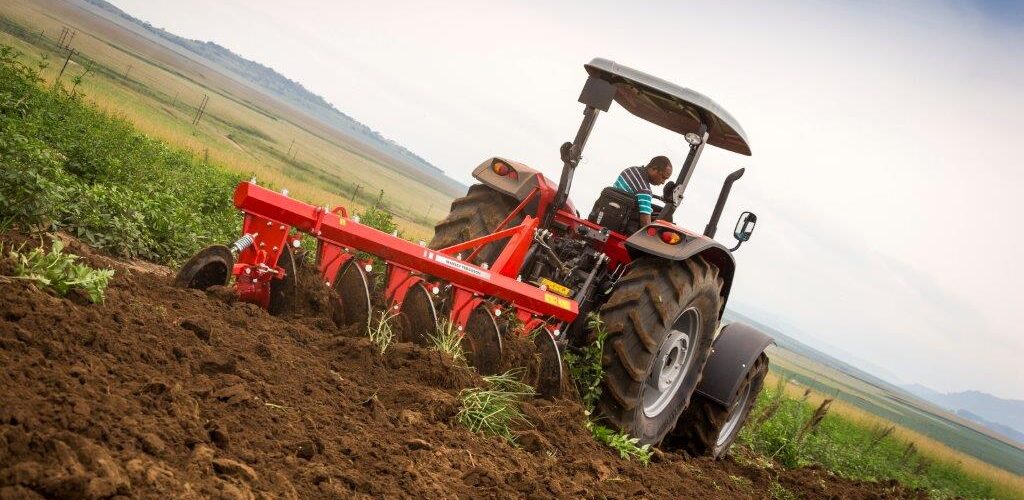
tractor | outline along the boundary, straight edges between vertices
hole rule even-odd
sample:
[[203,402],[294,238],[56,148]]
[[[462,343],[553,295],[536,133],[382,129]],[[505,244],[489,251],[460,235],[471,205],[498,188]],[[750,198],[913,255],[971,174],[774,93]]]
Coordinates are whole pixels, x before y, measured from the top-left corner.
[[[196,254],[175,277],[178,286],[201,289],[232,284],[240,299],[279,313],[297,287],[295,255],[303,233],[316,238],[315,261],[322,281],[335,290],[346,323],[367,322],[376,303],[395,316],[403,341],[427,344],[427,335],[446,319],[459,330],[469,363],[481,374],[494,373],[502,363],[505,346],[513,336],[534,339],[540,360],[539,395],[557,397],[562,386],[564,351],[581,348],[594,339],[587,317],[599,314],[606,334],[602,359],[604,376],[595,416],[644,443],[685,450],[696,455],[725,456],[759,394],[769,364],[765,351],[772,338],[739,321],[720,326],[735,273],[734,251],[751,236],[758,217],[743,211],[733,231],[738,244],[730,249],[713,239],[732,184],[744,174],[741,168],[726,177],[711,216],[702,234],[680,228],[672,220],[706,144],[747,156],[752,154],[744,131],[730,114],[706,96],[600,57],[583,66],[588,75],[579,98],[584,118],[573,140],[560,146],[561,175],[557,183],[527,165],[501,157],[488,158],[472,172],[477,181],[464,197],[455,200],[430,242],[411,242],[365,225],[343,208],[315,207],[249,181],[239,184],[233,200],[244,216],[242,237],[230,245],[213,245]],[[674,181],[667,182],[649,224],[641,227],[636,198],[614,188],[604,189],[587,218],[582,217],[567,196],[597,116],[615,103],[642,119],[682,135],[690,149]],[[382,290],[373,290],[373,272],[384,275]]]

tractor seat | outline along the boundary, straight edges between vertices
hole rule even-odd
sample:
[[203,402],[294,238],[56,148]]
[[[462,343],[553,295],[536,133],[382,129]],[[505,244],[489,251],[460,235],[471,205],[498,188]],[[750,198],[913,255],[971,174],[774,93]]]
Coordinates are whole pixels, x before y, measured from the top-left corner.
[[[602,191],[589,216],[588,220],[616,232],[629,235],[640,229],[639,209],[634,195],[613,187],[606,187]],[[656,218],[662,207],[654,205],[652,217]]]

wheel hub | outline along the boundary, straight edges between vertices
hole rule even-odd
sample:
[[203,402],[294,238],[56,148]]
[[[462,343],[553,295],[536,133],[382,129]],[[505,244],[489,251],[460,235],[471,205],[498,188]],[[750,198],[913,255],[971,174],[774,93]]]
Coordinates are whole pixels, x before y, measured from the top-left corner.
[[687,309],[680,316],[664,339],[655,357],[643,394],[644,413],[648,417],[656,417],[668,408],[690,370],[693,359],[690,347],[693,339],[699,334],[699,315],[696,309]]

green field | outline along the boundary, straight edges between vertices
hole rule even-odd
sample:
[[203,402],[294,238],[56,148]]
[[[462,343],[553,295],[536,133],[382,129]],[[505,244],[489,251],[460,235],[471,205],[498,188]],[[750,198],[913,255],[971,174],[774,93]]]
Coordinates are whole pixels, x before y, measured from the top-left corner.
[[[70,45],[75,49],[60,82],[100,108],[124,118],[145,134],[161,139],[246,178],[252,175],[277,187],[287,187],[293,195],[320,204],[360,209],[377,203],[394,214],[409,238],[430,239],[433,224],[445,214],[454,193],[416,175],[402,165],[336,130],[209,63],[156,42],[148,35],[117,24],[79,4],[47,0],[40,2],[6,0],[0,18],[0,42],[21,51],[20,61],[39,69],[44,83],[54,84],[69,52],[57,43],[64,27],[77,31]],[[204,95],[210,98],[199,125],[191,125]]]
[[833,399],[835,392],[824,395],[772,373],[746,426],[741,432],[742,447],[734,452],[737,461],[755,463],[778,463],[787,468],[818,466],[845,478],[873,481],[895,480],[912,488],[924,490],[931,498],[1024,498],[1024,481],[1017,475],[987,464],[891,422],[860,410],[856,407]]
[[900,392],[891,391],[871,384],[785,349],[775,348],[772,352],[773,370],[783,377],[822,393],[831,395],[869,413],[941,442],[949,447],[1016,474],[1024,474],[1024,451],[1001,439],[977,425],[966,421],[938,408]]

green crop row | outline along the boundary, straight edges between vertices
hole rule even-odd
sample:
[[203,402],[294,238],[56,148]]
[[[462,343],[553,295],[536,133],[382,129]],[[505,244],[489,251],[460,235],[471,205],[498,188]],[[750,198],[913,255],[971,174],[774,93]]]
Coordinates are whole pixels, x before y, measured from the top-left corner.
[[143,259],[170,264],[182,261],[202,246],[215,242],[223,243],[237,236],[240,219],[232,206],[230,193],[240,179],[196,158],[192,153],[175,149],[143,135],[124,119],[102,112],[60,86],[48,87],[38,77],[37,70],[18,61],[18,55],[10,47],[0,47],[0,229],[15,226],[25,231],[65,230],[92,246],[118,256]]
[[967,472],[958,464],[923,453],[912,443],[894,435],[892,426],[873,427],[828,410],[832,400],[811,401],[809,389],[801,398],[786,393],[784,378],[774,387],[765,387],[740,436],[741,448],[732,453],[740,460],[754,460],[769,463],[776,462],[788,468],[818,465],[840,476],[852,479],[875,481],[896,480],[910,488],[923,488],[931,498],[1003,498],[1015,496],[1012,487],[995,483]]

